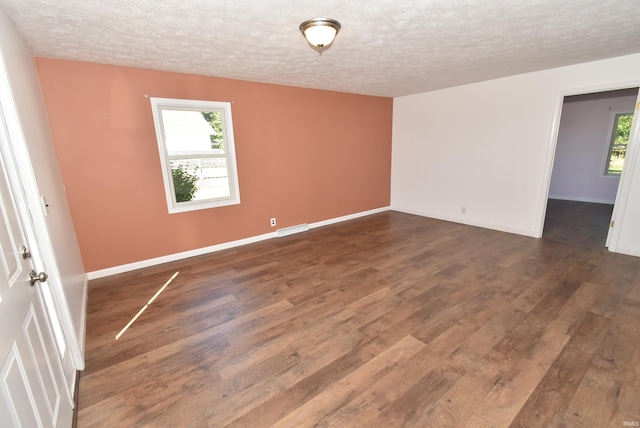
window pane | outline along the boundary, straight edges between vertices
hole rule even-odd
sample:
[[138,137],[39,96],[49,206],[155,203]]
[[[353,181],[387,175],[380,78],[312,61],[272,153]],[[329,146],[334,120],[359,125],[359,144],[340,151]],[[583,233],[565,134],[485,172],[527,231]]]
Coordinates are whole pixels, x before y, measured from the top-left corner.
[[626,150],[631,128],[633,116],[632,114],[616,114],[611,138],[609,156],[606,174],[611,175],[617,175],[621,174],[626,154]]
[[616,146],[613,146],[610,157],[609,162],[607,173],[610,174],[621,174],[623,166],[626,153],[626,145],[620,145]]
[[176,155],[194,153],[208,153],[223,154],[224,150],[222,124],[222,111],[207,111],[187,110],[161,109],[166,147],[169,155]]
[[227,102],[160,98],[150,97],[159,151],[168,210],[170,214],[240,204],[240,196],[235,156],[231,103]]
[[170,165],[172,172],[176,201],[177,202],[200,201],[209,199],[224,198],[230,197],[230,190],[227,163],[226,158],[195,158],[193,159],[170,160]]

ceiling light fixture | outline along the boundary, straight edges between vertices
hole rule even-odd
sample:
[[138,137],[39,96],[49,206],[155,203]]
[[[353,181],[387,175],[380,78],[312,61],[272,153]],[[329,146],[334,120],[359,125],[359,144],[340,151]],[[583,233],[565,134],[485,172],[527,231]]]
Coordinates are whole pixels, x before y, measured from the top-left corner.
[[317,18],[308,20],[302,23],[299,28],[305,38],[311,47],[316,50],[321,54],[326,49],[330,47],[341,28],[341,24],[337,20],[326,18]]

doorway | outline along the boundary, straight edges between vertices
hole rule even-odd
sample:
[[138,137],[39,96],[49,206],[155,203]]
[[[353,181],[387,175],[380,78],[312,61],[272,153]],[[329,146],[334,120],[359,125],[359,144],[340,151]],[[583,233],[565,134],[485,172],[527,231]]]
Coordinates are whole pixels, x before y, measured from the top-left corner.
[[[619,166],[624,157],[626,146],[620,145],[621,138],[617,137],[616,131],[624,131],[623,125],[630,125],[638,95],[638,87],[564,96],[556,141],[554,161],[549,188],[543,236],[547,236],[552,231],[553,236],[563,236],[567,239],[572,235],[569,229],[581,227],[596,229],[592,235],[593,239],[602,240],[602,246],[608,246],[610,235],[610,223],[618,191],[621,176]],[[577,214],[573,222],[560,221],[557,211]],[[566,233],[559,233],[558,227],[567,228]],[[628,140],[630,126],[626,130]]]

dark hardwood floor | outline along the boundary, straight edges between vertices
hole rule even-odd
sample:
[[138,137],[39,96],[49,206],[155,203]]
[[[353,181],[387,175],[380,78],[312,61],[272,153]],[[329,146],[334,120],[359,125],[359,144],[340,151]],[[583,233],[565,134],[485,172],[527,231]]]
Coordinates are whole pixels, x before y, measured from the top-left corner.
[[[86,369],[80,374],[78,427],[221,427],[311,426],[528,427],[622,427],[640,423],[640,258],[609,253],[604,247],[611,206],[551,200],[542,240],[393,212],[387,212],[286,237],[90,282],[86,347]],[[176,271],[178,275],[118,340],[114,338]]]

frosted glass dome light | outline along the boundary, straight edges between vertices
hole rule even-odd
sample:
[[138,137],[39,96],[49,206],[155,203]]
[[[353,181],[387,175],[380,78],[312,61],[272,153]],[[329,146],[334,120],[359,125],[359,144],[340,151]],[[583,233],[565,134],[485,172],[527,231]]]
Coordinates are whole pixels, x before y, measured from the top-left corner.
[[341,28],[341,24],[337,20],[326,18],[318,18],[314,19],[308,20],[299,25],[300,30],[311,47],[319,52],[320,54],[331,45]]

